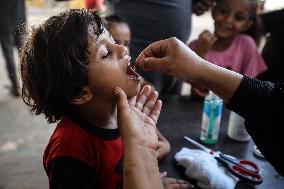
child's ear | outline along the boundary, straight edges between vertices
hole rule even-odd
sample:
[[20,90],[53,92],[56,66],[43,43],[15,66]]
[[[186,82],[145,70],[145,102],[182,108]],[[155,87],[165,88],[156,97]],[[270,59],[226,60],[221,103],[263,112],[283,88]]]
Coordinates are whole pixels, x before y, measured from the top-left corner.
[[91,99],[92,101],[93,95],[93,94],[91,90],[86,86],[84,87],[83,88],[81,94],[77,97],[70,101],[70,103],[77,105],[81,105],[86,103],[90,101]]

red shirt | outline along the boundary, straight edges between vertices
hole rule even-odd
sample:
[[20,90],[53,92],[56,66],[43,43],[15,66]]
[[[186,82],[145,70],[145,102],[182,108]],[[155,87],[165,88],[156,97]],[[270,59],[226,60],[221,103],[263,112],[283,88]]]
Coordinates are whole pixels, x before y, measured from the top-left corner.
[[[54,173],[63,171],[64,167],[59,166],[52,161],[60,157],[64,163],[65,158],[71,158],[77,161],[82,162],[83,168],[87,167],[95,181],[96,185],[95,188],[107,188],[111,189],[116,188],[122,183],[122,160],[123,150],[121,138],[118,129],[105,129],[94,126],[85,121],[78,119],[74,121],[65,117],[58,124],[53,134],[52,135],[44,153],[43,162],[45,170],[49,178],[50,187],[53,179],[57,182],[62,182],[62,179],[54,178],[58,175],[62,175],[67,174],[68,178],[70,177],[69,173],[62,174]],[[73,182],[82,182],[71,179],[66,179],[66,181]],[[72,168],[70,172],[74,172]],[[80,167],[79,171],[82,171]],[[52,175],[56,175],[53,178]],[[67,166],[72,166],[73,164]],[[71,175],[75,174],[70,173]]]

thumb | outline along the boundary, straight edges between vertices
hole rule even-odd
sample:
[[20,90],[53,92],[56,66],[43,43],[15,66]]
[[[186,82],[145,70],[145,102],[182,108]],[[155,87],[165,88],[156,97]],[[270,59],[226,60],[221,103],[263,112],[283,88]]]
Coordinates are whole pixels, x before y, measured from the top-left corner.
[[158,58],[151,57],[147,58],[142,58],[138,64],[139,67],[146,71],[162,71],[166,70],[167,65],[165,64],[167,64],[166,59],[165,57],[161,58]]
[[128,108],[129,104],[128,106],[128,102],[127,97],[125,93],[121,88],[117,87],[115,87],[113,91],[114,94],[116,98],[118,109],[118,111],[122,111],[127,108]]

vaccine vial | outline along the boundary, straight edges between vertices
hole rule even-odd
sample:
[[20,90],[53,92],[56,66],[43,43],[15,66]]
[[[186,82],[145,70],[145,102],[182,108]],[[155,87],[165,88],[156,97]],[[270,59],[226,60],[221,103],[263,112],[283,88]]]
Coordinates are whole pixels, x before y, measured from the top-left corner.
[[205,97],[202,117],[201,128],[201,132],[200,139],[202,143],[207,144],[216,144],[218,139],[219,133],[220,124],[222,112],[223,103],[222,99],[221,99],[211,91],[209,91],[209,94]]

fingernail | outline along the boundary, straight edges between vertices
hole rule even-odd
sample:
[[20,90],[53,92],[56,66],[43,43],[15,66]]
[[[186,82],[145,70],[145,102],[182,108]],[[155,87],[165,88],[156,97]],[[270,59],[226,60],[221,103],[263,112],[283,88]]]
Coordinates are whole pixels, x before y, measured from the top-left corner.
[[140,68],[145,69],[146,58],[144,58],[140,60],[139,65]]

